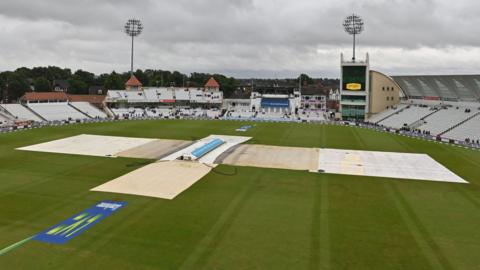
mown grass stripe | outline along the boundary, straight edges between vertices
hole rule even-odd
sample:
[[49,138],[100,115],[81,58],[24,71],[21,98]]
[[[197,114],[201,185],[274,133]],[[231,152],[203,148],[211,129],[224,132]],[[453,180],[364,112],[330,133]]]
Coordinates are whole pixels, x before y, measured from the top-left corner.
[[225,209],[216,222],[206,234],[199,242],[178,269],[180,270],[195,269],[200,269],[203,264],[204,267],[209,256],[213,254],[215,249],[218,245],[224,235],[228,230],[236,216],[238,215],[253,188],[254,184],[251,180],[234,198]]
[[0,250],[0,256],[2,256],[15,249],[20,247],[31,240],[34,236],[32,236],[17,242],[11,245]]
[[432,269],[445,270],[449,270],[454,269],[435,241],[431,236],[418,217],[411,208],[406,200],[394,183],[385,183],[387,191],[393,199],[402,219],[404,222],[420,248],[423,254],[431,265]]

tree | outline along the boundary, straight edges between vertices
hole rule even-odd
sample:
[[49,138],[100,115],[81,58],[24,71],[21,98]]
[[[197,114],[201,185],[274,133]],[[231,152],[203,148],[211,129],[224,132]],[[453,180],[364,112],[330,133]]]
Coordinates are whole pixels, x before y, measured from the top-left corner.
[[104,88],[110,90],[121,90],[125,88],[125,82],[119,74],[114,71],[105,79],[104,84]]
[[77,77],[75,76],[72,77],[72,78],[68,80],[68,81],[70,85],[69,90],[68,88],[69,93],[76,94],[88,94],[88,88],[89,86],[83,81]]
[[9,101],[17,100],[20,97],[27,91],[31,88],[28,87],[30,87],[28,81],[22,76],[14,72],[10,72],[7,77],[6,85],[7,91],[7,97]]
[[301,80],[302,84],[305,84],[310,85],[314,83],[314,80],[306,74],[304,74],[302,73],[297,79],[297,80]]
[[39,77],[35,79],[34,83],[34,87],[35,91],[42,92],[51,91],[52,88],[51,87],[50,81],[44,77]]
[[90,86],[94,84],[95,82],[95,74],[79,69],[74,73],[72,77],[75,77],[76,80],[79,80]]

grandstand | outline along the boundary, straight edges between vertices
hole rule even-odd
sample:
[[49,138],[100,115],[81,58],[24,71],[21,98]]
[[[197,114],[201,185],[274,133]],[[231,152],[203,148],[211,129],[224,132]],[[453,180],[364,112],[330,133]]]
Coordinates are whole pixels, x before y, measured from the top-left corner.
[[78,110],[82,112],[88,116],[92,118],[105,118],[107,117],[106,113],[91,105],[90,103],[86,102],[71,102],[70,105],[74,107]]
[[228,111],[225,115],[225,118],[228,119],[249,119],[254,117],[255,114],[256,113],[248,109],[233,109],[232,107],[232,109]]
[[467,108],[463,107],[449,107],[445,106],[439,110],[435,113],[423,119],[423,124],[417,128],[424,131],[429,131],[433,135],[438,135],[444,132],[450,128],[463,121],[469,118],[474,113]]
[[411,99],[430,99],[437,100],[460,101],[464,101],[471,102],[480,101],[480,75],[425,75],[421,76],[391,76],[400,86],[404,94]]
[[369,118],[367,122],[374,123],[378,123],[384,120],[389,117],[390,117],[406,108],[409,105],[405,104],[400,104],[396,106],[394,106],[392,107],[377,114],[376,114]]
[[[155,87],[157,88],[140,88],[133,90],[109,90],[106,96],[70,95],[63,93],[27,93],[21,100],[22,104],[0,104],[0,126],[12,125],[15,120],[30,120],[36,122],[83,120],[108,118],[107,112],[112,117],[119,119],[146,118],[191,118],[272,121],[291,121],[320,122],[328,120],[325,107],[326,99],[322,96],[302,96],[300,92],[295,91],[285,94],[271,94],[252,91],[250,99],[223,99],[223,93],[215,88]],[[480,76],[469,75],[467,76],[394,76],[395,82],[402,86],[402,95],[404,99],[396,105],[387,106],[385,110],[371,115],[367,122],[388,128],[420,131],[433,136],[462,141],[466,139],[477,140],[478,116],[480,108],[478,86]],[[380,89],[381,94],[392,95]]]
[[27,108],[20,104],[0,104],[0,106],[4,109],[9,113],[18,119],[31,120],[31,121],[40,122],[44,121],[46,119],[43,119],[39,116]]
[[414,123],[431,114],[436,112],[436,108],[426,106],[418,105],[411,105],[397,111],[393,114],[381,121],[377,122],[377,124],[390,127],[396,128],[398,129],[404,127],[408,127]]
[[477,112],[471,116],[467,121],[461,122],[455,127],[443,134],[444,137],[453,139],[461,141],[467,141],[467,139],[470,141],[476,141],[480,140],[480,112]]
[[405,128],[411,130],[416,130],[434,136],[461,141],[468,139],[470,141],[479,139],[478,121],[478,115],[480,111],[480,75],[431,75],[429,76],[394,76],[392,77],[401,88],[404,98],[403,102],[396,106],[388,109],[369,118],[368,122],[395,129]]
[[311,110],[305,109],[307,110],[299,110],[298,116],[300,120],[305,121],[326,121],[325,112],[321,110]]
[[139,118],[144,117],[147,115],[145,110],[141,108],[138,108],[130,107],[128,108],[111,108],[112,111],[116,117],[120,119]]
[[71,106],[66,102],[57,102],[55,103],[29,103],[27,106],[33,111],[44,119],[48,121],[76,120],[84,119],[90,117]]
[[12,122],[12,118],[7,115],[1,112],[0,113],[0,127],[2,127],[10,125]]

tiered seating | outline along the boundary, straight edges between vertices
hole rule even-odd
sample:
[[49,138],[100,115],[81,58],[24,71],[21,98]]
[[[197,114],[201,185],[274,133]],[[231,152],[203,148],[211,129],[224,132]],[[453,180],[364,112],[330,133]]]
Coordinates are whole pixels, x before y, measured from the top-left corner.
[[253,117],[255,113],[247,109],[242,109],[244,110],[236,110],[227,112],[224,117],[226,118],[233,119],[248,119]]
[[175,89],[175,99],[178,100],[185,101],[189,101],[190,99],[190,94],[188,89]]
[[199,103],[204,103],[205,101],[204,92],[202,90],[192,89],[190,91],[190,100]]
[[4,117],[1,113],[0,116],[0,127],[5,126],[6,126],[12,122],[6,117]]
[[480,98],[480,75],[427,75],[425,76],[394,76],[392,77],[400,86],[405,94],[409,97],[426,97],[447,100],[470,101],[478,101]]
[[199,108],[197,108],[193,110],[193,112],[192,116],[197,117],[205,117],[205,111]]
[[223,93],[221,92],[205,92],[204,95],[204,99],[206,103],[221,103],[223,99]]
[[146,89],[145,91],[144,89],[145,98],[147,102],[158,102],[159,98],[158,97],[157,89]]
[[206,110],[206,116],[209,118],[215,118],[220,117],[221,113],[221,111],[217,110]]
[[[142,101],[147,102],[152,102],[150,103],[157,102],[161,102],[165,100],[173,100],[174,98],[173,94],[173,90],[168,88],[151,88],[141,91],[135,91],[138,92],[143,92],[144,94],[145,99]],[[143,102],[140,100],[136,100],[138,101],[129,101],[132,102]]]
[[429,131],[433,135],[437,135],[458,123],[462,122],[464,120],[473,115],[474,112],[473,108],[469,114],[465,112],[465,108],[461,107],[456,108],[445,108],[425,118],[426,123],[419,127],[420,130]]
[[27,106],[45,119],[49,121],[74,120],[89,118],[75,109],[65,102],[59,102],[57,103],[29,103]]
[[86,102],[71,102],[70,104],[87,115],[93,118],[106,118],[107,116],[104,112],[93,106],[90,103]]
[[114,114],[116,116],[120,118],[126,118],[130,117],[130,111],[126,108],[111,108],[111,110]]
[[145,95],[143,91],[124,91],[124,93],[123,93],[126,99],[130,102],[146,102],[146,100]]
[[260,119],[271,120],[283,120],[291,118],[288,115],[288,110],[289,109],[285,108],[267,107],[265,108],[261,108],[261,110],[257,113],[256,118]]
[[157,102],[164,103],[170,103],[178,101],[197,103],[221,103],[223,99],[223,93],[219,91],[209,91],[205,92],[203,89],[189,88],[167,88],[164,87],[160,88],[148,88],[140,91],[118,90],[108,90],[106,101],[109,102],[126,101],[130,103],[153,103]]
[[39,122],[44,121],[44,120],[40,118],[27,108],[20,104],[1,104],[0,106],[2,107],[12,115],[19,119],[22,119],[35,121]]
[[125,95],[124,97],[123,92],[125,91],[121,90],[109,90],[107,93],[107,98],[110,99],[115,100],[119,99],[121,100],[125,99]]
[[299,117],[301,120],[312,121],[324,121],[325,119],[324,113],[323,111],[315,110],[303,110],[299,111]]
[[368,122],[372,123],[376,123],[393,114],[400,111],[408,105],[404,104],[400,104],[395,107],[385,110],[370,117],[367,121]]
[[144,91],[136,91],[116,90],[109,90],[107,93],[107,100],[127,100],[127,101],[132,103],[137,102],[147,102]]
[[389,127],[396,128],[401,128],[405,125],[409,125],[419,120],[423,117],[433,112],[433,108],[424,106],[409,106],[402,111],[395,114],[389,117],[382,121],[378,122],[378,124]]
[[113,108],[111,109],[114,114],[121,119],[126,118],[137,118],[145,116],[147,116],[145,110],[139,108],[135,108],[131,107],[132,108]]
[[173,114],[173,112],[171,108],[165,107],[155,107],[153,108],[147,108],[144,110],[145,114],[142,114],[137,108],[137,113],[134,112],[136,111],[132,111],[132,114],[129,116],[132,117],[138,117],[138,115],[142,116],[155,117],[165,117],[172,116]]
[[193,109],[187,108],[181,108],[178,110],[178,114],[181,116],[186,117],[194,116],[195,112]]
[[442,135],[442,137],[454,139],[463,141],[464,140],[468,138],[471,140],[480,140],[480,115],[476,115],[476,116],[455,128],[448,132]]

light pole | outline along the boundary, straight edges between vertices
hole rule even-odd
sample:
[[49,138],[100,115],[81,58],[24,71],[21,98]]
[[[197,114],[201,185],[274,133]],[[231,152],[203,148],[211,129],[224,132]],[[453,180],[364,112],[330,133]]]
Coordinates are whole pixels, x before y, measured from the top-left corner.
[[364,25],[363,20],[358,16],[354,14],[347,16],[344,21],[343,24],[345,30],[348,34],[353,35],[353,55],[352,60],[355,61],[355,51],[356,39],[356,35],[360,34],[364,29],[363,27]]
[[140,20],[136,19],[129,19],[126,23],[124,27],[124,31],[127,35],[131,37],[131,70],[130,72],[132,77],[133,73],[133,68],[134,48],[134,37],[138,36],[142,33],[143,27],[143,26]]

